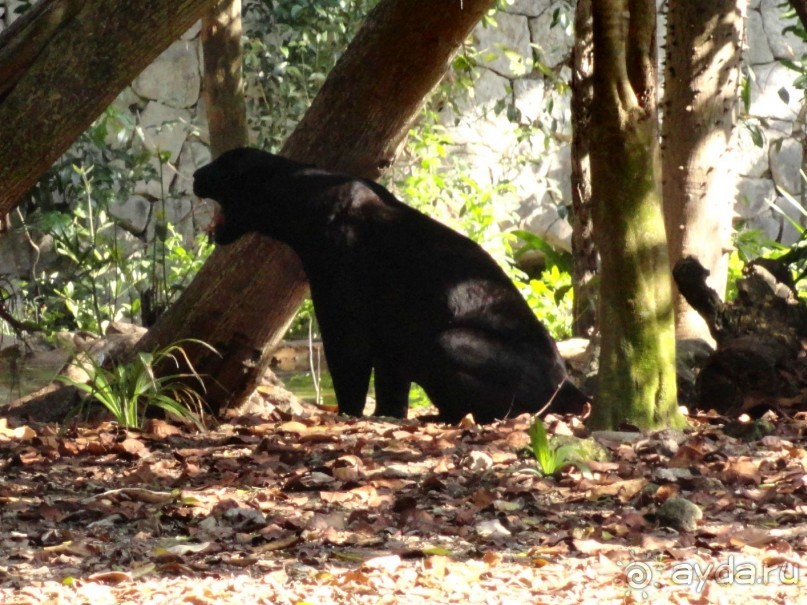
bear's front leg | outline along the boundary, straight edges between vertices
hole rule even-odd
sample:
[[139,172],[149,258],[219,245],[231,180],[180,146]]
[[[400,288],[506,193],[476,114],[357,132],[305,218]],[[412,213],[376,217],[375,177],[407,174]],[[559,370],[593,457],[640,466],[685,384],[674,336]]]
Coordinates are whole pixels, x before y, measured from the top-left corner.
[[360,331],[346,322],[332,321],[331,317],[317,309],[315,301],[315,308],[318,317],[325,355],[331,376],[338,405],[339,413],[355,416],[361,416],[365,407],[372,366],[369,344]]

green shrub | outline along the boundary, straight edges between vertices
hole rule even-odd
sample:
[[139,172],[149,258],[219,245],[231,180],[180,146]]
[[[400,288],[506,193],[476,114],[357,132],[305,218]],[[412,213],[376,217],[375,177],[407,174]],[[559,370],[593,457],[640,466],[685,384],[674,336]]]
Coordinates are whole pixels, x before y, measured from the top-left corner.
[[541,418],[536,417],[528,430],[531,451],[536,460],[539,471],[545,476],[554,475],[569,464],[575,466],[587,476],[591,474],[587,465],[581,460],[582,448],[578,444],[555,445],[551,444]]
[[[200,391],[204,393],[204,383],[201,377],[195,370],[181,345],[185,343],[194,343],[215,351],[210,345],[197,340],[187,339],[170,345],[153,353],[139,352],[132,362],[114,365],[110,368],[86,355],[79,356],[77,362],[90,378],[86,382],[78,381],[66,376],[59,376],[57,380],[73,386],[86,393],[86,399],[93,400],[103,405],[121,426],[128,428],[141,428],[149,408],[157,408],[168,414],[192,421],[200,429],[205,428],[202,419],[204,404]],[[170,363],[179,368],[183,365],[191,369],[187,372],[161,375],[155,374],[155,367]],[[199,390],[189,385],[189,381],[197,383]]]

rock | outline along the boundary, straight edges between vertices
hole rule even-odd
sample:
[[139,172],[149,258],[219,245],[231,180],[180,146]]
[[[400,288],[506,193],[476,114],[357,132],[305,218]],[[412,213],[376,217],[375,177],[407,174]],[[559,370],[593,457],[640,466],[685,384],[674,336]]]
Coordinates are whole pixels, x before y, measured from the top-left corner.
[[580,364],[582,365],[587,355],[590,338],[574,337],[561,341],[557,341],[557,347],[562,358],[569,364],[574,367]]
[[139,195],[134,195],[120,203],[110,203],[108,209],[109,215],[115,219],[124,229],[135,235],[139,235],[143,233],[147,227],[151,204],[147,199]]
[[754,178],[761,178],[769,171],[769,149],[770,137],[764,136],[760,146],[755,143],[750,130],[746,127],[738,126],[733,131],[729,143],[731,150],[730,164],[739,176]]
[[775,185],[798,199],[804,184],[800,174],[803,155],[803,147],[799,141],[787,137],[770,143],[769,153],[771,174]]
[[[173,108],[159,102],[153,101],[146,106],[140,117],[140,124],[143,134],[143,144],[154,154],[167,153],[167,162],[162,167],[162,185],[159,178],[138,183],[135,189],[136,193],[157,199],[161,199],[168,195],[171,183],[175,176],[175,170],[170,164],[175,164],[190,129],[191,113],[187,110]],[[161,170],[159,159],[153,158],[151,163],[159,177]]]
[[184,40],[191,40],[195,38],[199,35],[201,28],[201,20],[194,23],[186,32],[182,34],[181,39]]
[[495,17],[497,26],[486,26],[480,25],[474,30],[474,34],[482,65],[508,78],[518,77],[531,72],[533,68],[532,50],[528,18],[499,11]]
[[754,80],[751,84],[751,93],[750,114],[752,115],[783,120],[790,123],[797,119],[801,104],[802,92],[794,87],[795,74],[781,63],[775,62],[767,64],[753,66]]
[[761,0],[760,10],[765,32],[767,33],[768,44],[773,55],[778,59],[797,59],[807,52],[807,45],[791,32],[782,33],[786,24],[782,18],[784,12],[780,0]]
[[475,473],[481,473],[490,469],[494,463],[490,455],[482,451],[476,450],[471,450],[469,454],[460,460],[460,466],[469,471]]
[[136,117],[132,110],[139,110],[145,103],[128,85],[116,98],[110,106],[112,117],[107,120],[107,134],[104,140],[106,144],[115,149],[126,149],[132,144],[133,127],[136,122]]
[[676,483],[680,480],[690,480],[694,477],[689,469],[683,468],[668,468],[660,467],[653,470],[653,479],[661,482]]
[[623,444],[630,444],[635,443],[643,439],[642,433],[630,431],[614,431],[602,430],[600,431],[592,431],[591,436],[594,439],[600,442],[607,442]]
[[191,114],[188,110],[174,108],[162,103],[154,101],[148,104],[140,116],[140,125],[143,131],[145,144],[152,152],[169,152],[169,161],[175,162],[191,128]]
[[566,218],[560,216],[557,207],[547,204],[536,208],[532,215],[527,217],[521,224],[521,228],[537,235],[543,239],[553,247],[557,249],[571,252],[571,244],[572,228]]
[[521,114],[522,122],[530,123],[538,121],[544,109],[545,101],[544,97],[545,89],[545,84],[543,78],[535,78],[533,79],[519,79],[513,82],[513,89],[516,107]]
[[699,521],[703,518],[703,514],[700,508],[695,504],[687,499],[674,497],[666,500],[656,513],[656,518],[660,525],[682,531],[686,531],[690,532],[696,529]]
[[561,22],[552,25],[554,18],[553,11],[546,11],[541,16],[529,19],[529,26],[532,42],[537,48],[537,60],[550,68],[554,68],[568,59],[572,51],[574,37],[570,27],[574,16],[568,21],[569,25],[565,28]]
[[498,519],[493,519],[480,522],[475,527],[476,533],[481,537],[486,539],[505,538],[511,536],[512,534],[508,529],[504,527]]
[[[193,184],[193,174],[196,169],[210,162],[211,158],[209,147],[191,135],[185,142],[179,154],[177,169],[177,174],[173,184],[172,193],[176,195],[183,195],[191,198],[195,198],[192,188]],[[202,223],[204,226],[208,223]]]
[[507,90],[510,84],[508,80],[491,69],[481,68],[479,77],[474,84],[473,90],[471,95],[473,106],[463,108],[473,110],[485,106],[491,107],[498,101],[507,97],[508,93]]
[[756,10],[749,10],[746,25],[746,32],[747,44],[744,54],[744,61],[752,65],[768,63],[774,62],[775,58],[770,48],[768,39],[768,35],[764,27],[762,14]]
[[774,202],[776,198],[776,194],[773,182],[768,179],[762,179],[740,178],[738,181],[738,199],[735,205],[735,211],[743,220],[752,219],[769,210],[770,204]]
[[160,102],[173,108],[188,108],[195,104],[199,97],[201,81],[199,62],[196,41],[180,40],[174,43],[143,71],[137,79],[133,82],[132,87],[139,96]]
[[708,342],[702,339],[681,339],[676,341],[676,369],[679,400],[686,405],[693,405],[696,401],[696,381],[698,373],[714,350]]
[[505,11],[509,13],[528,16],[531,17],[537,17],[545,13],[552,7],[556,6],[556,3],[552,0],[514,0],[510,6],[505,7]]

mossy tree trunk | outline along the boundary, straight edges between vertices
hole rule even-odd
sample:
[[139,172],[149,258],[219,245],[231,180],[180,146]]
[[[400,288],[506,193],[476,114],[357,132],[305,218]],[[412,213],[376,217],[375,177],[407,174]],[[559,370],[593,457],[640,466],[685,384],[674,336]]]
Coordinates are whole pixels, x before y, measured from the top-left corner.
[[591,159],[594,235],[601,257],[599,324],[602,339],[598,395],[594,403],[591,424],[596,428],[613,428],[625,421],[644,428],[683,424],[683,419],[677,409],[674,330],[670,276],[660,195],[657,179],[658,165],[657,117],[656,106],[655,29],[656,9],[654,0],[592,0],[594,51],[594,98],[591,123]]
[[[381,0],[326,80],[300,124],[281,151],[290,158],[358,176],[374,178],[394,160],[398,146],[430,90],[441,80],[451,58],[494,0],[469,0],[436,4],[431,0]],[[208,376],[208,401],[214,409],[243,400],[252,390],[268,364],[272,350],[285,331],[308,289],[299,259],[286,246],[254,233],[227,247],[217,249],[179,299],[140,342],[140,348],[151,349],[181,338],[200,338],[218,348],[221,358],[203,349],[190,350],[196,369]]]
[[[725,294],[732,229],[733,206],[737,175],[730,165],[729,140],[736,124],[743,34],[748,0],[715,0],[705,3],[688,0],[669,0],[668,5],[662,139],[663,195],[671,266],[683,257],[695,256],[710,273],[709,284],[722,298]],[[710,338],[706,323],[675,289],[676,332],[679,338]]]

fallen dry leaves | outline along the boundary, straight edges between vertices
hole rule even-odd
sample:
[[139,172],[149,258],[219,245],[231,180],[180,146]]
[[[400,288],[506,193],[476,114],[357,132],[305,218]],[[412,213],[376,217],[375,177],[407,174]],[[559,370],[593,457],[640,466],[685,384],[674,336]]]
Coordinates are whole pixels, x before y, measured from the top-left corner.
[[[725,435],[715,418],[693,418],[693,430],[642,435],[604,432],[595,438],[609,452],[608,460],[593,461],[586,479],[572,468],[553,478],[534,474],[534,463],[518,451],[527,444],[527,416],[482,428],[467,422],[455,427],[409,421],[340,418],[313,409],[296,418],[276,411],[264,417],[241,417],[206,434],[188,433],[162,421],[150,421],[143,432],[125,431],[113,424],[62,427],[0,423],[0,604],[81,603],[303,604],[308,603],[805,603],[807,564],[807,418],[777,420],[773,434],[748,444]],[[704,516],[693,533],[660,528],[653,513],[671,497],[685,498],[701,507]],[[579,421],[554,421],[549,428],[557,435],[586,435]]]

